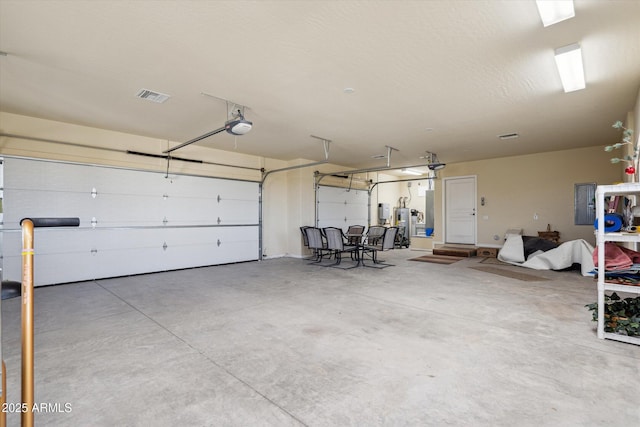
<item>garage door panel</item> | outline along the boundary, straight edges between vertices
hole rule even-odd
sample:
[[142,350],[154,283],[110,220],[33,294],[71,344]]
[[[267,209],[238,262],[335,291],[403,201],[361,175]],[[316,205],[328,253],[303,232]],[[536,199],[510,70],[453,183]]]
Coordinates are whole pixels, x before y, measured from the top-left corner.
[[368,192],[364,190],[358,190],[335,187],[323,186],[319,186],[317,196],[318,213],[317,217],[318,223],[318,227],[337,227],[346,231],[349,225],[367,225],[368,221]]
[[159,257],[162,252],[164,242],[162,228],[153,228],[147,229],[134,228],[130,229],[94,229],[95,237],[92,249],[96,255],[97,264],[95,273],[98,278],[142,273],[163,270]]
[[107,227],[128,226],[159,226],[163,225],[163,220],[165,216],[163,207],[163,200],[161,195],[149,195],[114,193],[108,194],[100,194],[91,202],[92,208],[91,217],[96,219],[98,225]]
[[221,227],[174,229],[167,230],[167,249],[164,255],[169,268],[184,268],[196,266],[207,265],[254,260],[258,259],[258,226],[251,227]]
[[65,191],[59,191],[12,189],[5,189],[3,197],[4,223],[4,228],[18,228],[20,225],[20,220],[26,217],[36,218],[39,217],[50,217],[52,212],[56,212],[56,216],[61,217],[77,217],[81,218],[81,223],[91,219],[93,211],[90,206],[90,193],[77,193]]
[[[177,175],[166,178],[161,173],[7,157],[2,165],[4,188],[3,266],[5,279],[21,280],[21,242],[19,220],[25,217],[80,217],[80,228],[36,229],[36,258],[34,264],[39,277],[35,284],[60,283],[207,265],[259,259],[259,184],[255,182]],[[232,227],[236,225],[252,225],[248,227]]]
[[219,215],[218,210],[218,202],[213,198],[171,196],[165,201],[166,211],[166,217],[170,225],[211,225],[215,224],[216,219]]
[[[34,285],[38,286],[46,284],[63,283],[91,279],[93,278],[94,260],[91,250],[93,237],[92,230],[60,228],[35,228],[34,233]],[[22,234],[20,230],[13,230],[3,232],[3,280],[9,280],[22,281]]]
[[258,226],[251,227],[227,227],[218,229],[219,233],[220,244],[217,248],[216,258],[221,260],[224,263],[254,260],[258,259]]
[[46,191],[59,191],[63,189],[68,192],[87,193],[91,193],[91,187],[86,180],[92,175],[92,166],[78,165],[73,169],[67,168],[68,164],[57,162],[39,160],[12,158],[5,158],[3,167],[4,169],[4,189],[36,189]]
[[258,200],[224,200],[220,202],[219,212],[220,224],[228,225],[229,224],[256,224],[259,222],[258,213]]
[[94,166],[90,177],[87,181],[91,188],[96,190],[97,195],[116,194],[139,195],[153,195],[161,198],[166,191],[168,184],[164,174],[155,172],[103,167],[98,166]]
[[217,192],[220,199],[224,200],[228,199],[235,200],[257,200],[259,194],[257,185],[253,182],[228,180],[218,179],[219,189]]

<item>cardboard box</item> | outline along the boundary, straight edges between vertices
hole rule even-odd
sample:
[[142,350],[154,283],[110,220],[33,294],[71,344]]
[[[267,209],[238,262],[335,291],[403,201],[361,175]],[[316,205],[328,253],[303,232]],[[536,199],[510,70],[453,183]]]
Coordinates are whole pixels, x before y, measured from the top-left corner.
[[480,257],[487,257],[496,258],[498,253],[498,248],[484,247],[479,247],[477,250],[477,256]]

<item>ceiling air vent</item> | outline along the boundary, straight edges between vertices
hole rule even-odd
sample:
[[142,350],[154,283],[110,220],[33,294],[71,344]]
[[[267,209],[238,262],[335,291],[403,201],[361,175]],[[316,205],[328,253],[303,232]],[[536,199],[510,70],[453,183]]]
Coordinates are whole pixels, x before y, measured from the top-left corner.
[[502,140],[515,139],[519,137],[519,134],[517,133],[511,133],[507,134],[499,135],[498,138]]
[[170,95],[165,94],[153,91],[146,89],[141,89],[136,95],[137,97],[158,103],[162,103],[169,99]]

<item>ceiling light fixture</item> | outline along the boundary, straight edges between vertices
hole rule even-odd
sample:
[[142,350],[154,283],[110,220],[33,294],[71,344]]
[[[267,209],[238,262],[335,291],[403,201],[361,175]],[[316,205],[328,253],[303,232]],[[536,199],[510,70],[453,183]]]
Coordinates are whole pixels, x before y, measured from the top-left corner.
[[544,27],[546,27],[574,17],[575,13],[573,0],[536,0],[536,4]]
[[407,168],[402,168],[401,171],[402,173],[410,175],[414,175],[419,176],[424,174],[423,172],[415,169]]
[[558,48],[555,51],[555,60],[565,93],[583,89],[586,87],[582,57],[580,44],[575,43],[570,45]]

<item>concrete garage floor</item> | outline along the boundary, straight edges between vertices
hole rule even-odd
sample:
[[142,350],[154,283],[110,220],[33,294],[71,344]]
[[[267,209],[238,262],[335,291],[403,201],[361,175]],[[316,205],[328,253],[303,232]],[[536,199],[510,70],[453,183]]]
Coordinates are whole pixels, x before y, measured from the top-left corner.
[[[59,405],[60,411],[35,413],[36,426],[360,426],[591,426],[640,425],[640,346],[596,339],[591,313],[583,306],[596,300],[596,283],[574,272],[533,271],[517,267],[502,267],[550,279],[546,281],[526,282],[474,270],[482,258],[470,258],[447,266],[406,260],[423,254],[405,249],[384,254],[395,266],[380,270],[365,268],[342,270],[309,265],[304,260],[287,258],[36,288],[35,402]],[[8,404],[20,402],[20,298],[2,301],[3,350],[8,372]],[[19,413],[8,413],[8,426],[19,425]]]

